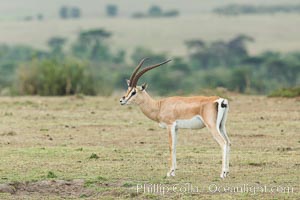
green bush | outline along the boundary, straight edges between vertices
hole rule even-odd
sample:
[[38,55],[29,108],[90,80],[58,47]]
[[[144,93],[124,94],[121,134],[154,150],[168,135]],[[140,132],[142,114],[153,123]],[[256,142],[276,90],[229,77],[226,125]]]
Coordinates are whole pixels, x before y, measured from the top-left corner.
[[[232,91],[251,94],[268,94],[276,88],[286,88],[299,87],[300,79],[300,52],[282,53],[269,51],[253,56],[248,53],[247,44],[254,39],[246,35],[239,35],[227,41],[217,41],[207,42],[200,39],[190,40],[186,42],[188,50],[188,58],[170,56],[166,53],[158,53],[143,47],[137,47],[129,57],[126,51],[119,49],[112,52],[108,39],[112,33],[101,28],[82,31],[75,42],[66,50],[65,45],[65,39],[60,37],[49,38],[49,51],[42,51],[25,46],[14,46],[0,45],[0,95],[71,95],[75,94],[84,95],[102,95],[107,96],[112,94],[114,90],[124,90],[127,86],[124,80],[130,77],[132,71],[142,58],[147,57],[152,58],[145,62],[144,67],[161,62],[168,59],[173,59],[170,63],[149,72],[140,78],[139,84],[145,82],[149,83],[149,91],[161,95],[188,95],[192,93],[198,94],[200,89],[222,87]],[[296,96],[295,91],[283,89],[272,93],[271,96]],[[131,58],[131,63],[129,67],[127,58]]]
[[62,61],[50,60],[36,61],[36,60],[29,63],[20,66],[17,71],[17,90],[19,94],[24,95],[43,95],[47,96],[58,95],[71,95],[79,93],[90,95],[95,95],[96,93],[94,82],[90,72],[88,68],[82,62],[66,60]]
[[269,96],[270,97],[286,97],[290,98],[295,97],[299,97],[300,95],[300,87],[296,87],[294,88],[284,88],[273,91]]

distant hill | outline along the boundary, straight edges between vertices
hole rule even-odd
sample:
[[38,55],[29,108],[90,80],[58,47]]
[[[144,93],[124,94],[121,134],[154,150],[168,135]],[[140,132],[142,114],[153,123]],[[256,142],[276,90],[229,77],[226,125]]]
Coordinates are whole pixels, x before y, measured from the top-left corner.
[[119,7],[120,15],[124,17],[133,15],[131,14],[138,11],[145,11],[152,5],[158,5],[166,9],[179,9],[183,15],[191,15],[210,12],[212,10],[217,7],[234,3],[253,5],[261,4],[271,5],[297,3],[295,0],[267,0],[263,1],[259,0],[244,1],[236,0],[222,0],[224,1],[216,0],[168,0],[129,0],[125,1],[115,0],[90,0],[86,1],[82,0],[11,0],[1,0],[0,13],[0,19],[22,19],[27,16],[34,16],[39,13],[45,14],[45,18],[57,18],[59,8],[64,5],[71,5],[80,7],[82,9],[83,17],[87,17],[92,18],[105,16],[105,7],[109,4],[114,4]]
[[[130,51],[139,45],[157,51],[170,53],[172,55],[185,55],[186,53],[184,42],[191,39],[201,39],[210,41],[214,41],[220,39],[226,40],[238,34],[245,34],[254,38],[255,42],[249,45],[250,52],[253,54],[268,50],[275,50],[286,52],[300,49],[300,28],[298,28],[300,23],[300,17],[296,14],[252,15],[233,17],[220,16],[211,12],[215,7],[240,2],[240,0],[228,0],[224,1],[214,0],[191,0],[187,1],[181,0],[130,0],[126,1],[114,0],[50,0],[46,1],[36,0],[25,0],[21,3],[20,0],[1,0],[0,13],[0,43],[13,44],[24,44],[40,48],[46,48],[48,38],[55,36],[60,36],[68,38],[68,45],[72,41],[81,30],[86,30],[92,28],[104,28],[113,33],[110,41],[112,48],[122,48]],[[157,18],[133,19],[129,16],[138,11],[146,12],[151,5],[158,5],[165,9],[178,9],[180,13],[179,17],[173,18]],[[58,16],[58,10],[64,5],[77,6],[81,8],[82,14],[82,18],[78,20],[61,20]],[[119,16],[112,19],[105,16],[105,9],[107,4],[116,4],[119,9]],[[252,0],[251,4],[274,4],[293,3],[296,1],[290,0],[285,1],[281,0],[268,0],[264,1],[258,0]],[[24,21],[25,17],[35,16],[43,13],[43,21],[34,20]],[[245,3],[249,4],[249,0]]]

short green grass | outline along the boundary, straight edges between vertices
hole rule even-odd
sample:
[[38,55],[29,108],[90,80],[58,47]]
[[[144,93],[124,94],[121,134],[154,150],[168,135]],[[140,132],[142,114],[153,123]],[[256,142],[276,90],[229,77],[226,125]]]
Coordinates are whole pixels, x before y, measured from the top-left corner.
[[[258,96],[250,96],[230,95],[230,112],[227,124],[228,133],[232,143],[230,174],[224,181],[219,178],[221,167],[221,153],[220,148],[206,129],[198,130],[180,130],[177,149],[178,169],[175,178],[167,178],[169,152],[167,134],[165,130],[159,128],[157,124],[149,120],[134,106],[119,106],[118,97],[105,98],[101,97],[85,97],[81,98],[71,97],[0,97],[0,183],[25,182],[36,182],[44,180],[65,180],[84,179],[84,188],[94,191],[92,196],[75,192],[74,198],[113,199],[117,198],[124,199],[166,199],[171,197],[177,199],[293,199],[299,196],[300,145],[299,141],[300,119],[300,102],[296,99],[270,98]],[[223,191],[227,187],[240,187],[245,186],[249,187],[288,187],[293,188],[293,192],[266,192],[235,192]],[[41,199],[47,196],[54,199],[63,198],[59,193],[47,194],[36,193],[13,195],[0,193],[0,199],[16,199],[20,198]],[[140,190],[137,194],[137,187],[148,186],[152,184],[160,184],[165,187],[177,186],[177,192],[162,193]],[[179,188],[185,188],[189,184],[198,189],[198,192],[178,192]],[[214,190],[217,185],[221,192],[212,193],[209,189]]]

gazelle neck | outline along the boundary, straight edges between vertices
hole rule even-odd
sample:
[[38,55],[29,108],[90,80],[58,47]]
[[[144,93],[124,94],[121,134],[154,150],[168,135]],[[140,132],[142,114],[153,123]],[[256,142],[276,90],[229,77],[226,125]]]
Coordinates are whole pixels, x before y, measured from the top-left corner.
[[139,98],[136,99],[136,103],[140,108],[143,113],[149,118],[152,120],[157,121],[158,121],[157,117],[159,112],[159,102],[155,100],[144,90],[144,91],[139,94]]

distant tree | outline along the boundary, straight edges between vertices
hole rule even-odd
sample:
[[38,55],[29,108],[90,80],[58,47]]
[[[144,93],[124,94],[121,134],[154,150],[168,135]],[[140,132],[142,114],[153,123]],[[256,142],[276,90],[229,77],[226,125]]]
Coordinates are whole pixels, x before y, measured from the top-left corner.
[[76,7],[73,7],[70,11],[70,16],[73,18],[80,18],[81,17],[81,13],[80,8]]
[[118,15],[118,7],[116,5],[110,4],[106,6],[106,12],[107,16],[112,17],[114,17]]
[[279,81],[284,81],[284,80],[286,76],[284,76],[287,72],[288,68],[287,63],[280,57],[274,57],[274,58],[266,60],[266,62],[264,64],[266,67],[268,71],[270,79],[271,78],[275,78]]
[[149,8],[147,13],[137,12],[132,15],[133,18],[137,18],[152,17],[174,17],[179,15],[179,11],[177,10],[175,10],[163,11],[161,7],[157,5],[154,5]]
[[37,15],[37,20],[42,21],[44,19],[44,15],[40,13],[38,14]]
[[89,59],[93,61],[98,61],[100,60],[105,61],[113,59],[109,49],[109,47],[105,44],[105,40],[111,36],[111,33],[103,29],[92,29],[94,30],[85,31],[81,32],[77,40],[73,46],[72,47],[72,51],[74,55],[80,58],[82,58]]
[[66,6],[62,6],[59,11],[59,14],[62,19],[66,19],[69,18],[69,8]]
[[81,17],[81,11],[79,7],[74,7],[62,6],[59,11],[59,14],[62,19],[65,19],[72,18],[76,19]]
[[163,15],[163,11],[162,10],[159,6],[155,5],[154,5],[150,7],[148,13],[149,16],[154,17],[159,17]]
[[215,41],[209,44],[207,44],[200,40],[190,40],[185,43],[188,49],[190,59],[195,67],[205,69],[209,69],[207,68],[222,66],[231,67],[239,63],[243,60],[248,58],[248,54],[246,46],[246,42],[254,40],[250,37],[245,35],[239,35],[228,42],[222,41]]
[[48,45],[50,49],[52,56],[53,56],[57,58],[62,58],[64,56],[63,53],[63,47],[66,41],[66,39],[61,37],[53,37],[48,40]]
[[252,42],[255,40],[252,37],[242,34],[240,35],[239,35],[228,42],[228,47],[230,50],[230,51],[239,56],[243,57],[248,56],[248,54],[246,46],[246,42]]
[[228,85],[229,89],[237,91],[243,93],[247,92],[250,88],[250,84],[251,74],[249,69],[247,68],[237,68],[233,70],[232,71],[232,75],[230,78],[229,84]]
[[191,60],[192,65],[198,68],[204,68],[204,69],[208,68],[209,64],[210,57],[210,53],[208,49],[209,48],[207,44],[203,41],[198,39],[199,40],[190,40],[185,42],[186,47],[187,45],[190,60]]
[[208,50],[210,56],[209,65],[210,67],[225,66],[230,66],[232,63],[233,65],[232,59],[235,58],[236,55],[229,56],[230,52],[228,45],[226,42],[219,40],[220,41],[216,41],[212,42]]

